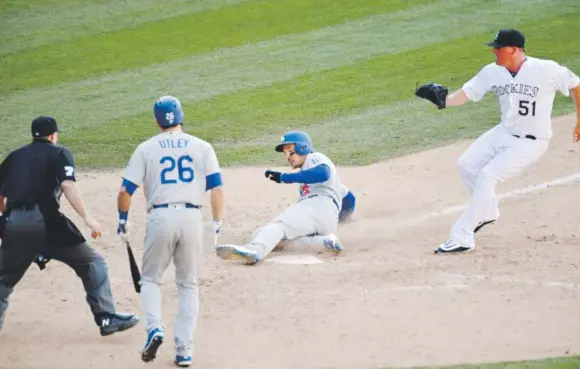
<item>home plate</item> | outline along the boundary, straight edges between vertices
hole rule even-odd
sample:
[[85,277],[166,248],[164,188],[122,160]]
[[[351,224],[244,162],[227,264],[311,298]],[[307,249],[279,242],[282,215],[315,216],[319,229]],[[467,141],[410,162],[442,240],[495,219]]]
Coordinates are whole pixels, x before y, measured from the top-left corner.
[[307,265],[316,264],[320,264],[324,263],[322,260],[312,255],[284,255],[265,259],[264,262],[269,262],[281,264]]

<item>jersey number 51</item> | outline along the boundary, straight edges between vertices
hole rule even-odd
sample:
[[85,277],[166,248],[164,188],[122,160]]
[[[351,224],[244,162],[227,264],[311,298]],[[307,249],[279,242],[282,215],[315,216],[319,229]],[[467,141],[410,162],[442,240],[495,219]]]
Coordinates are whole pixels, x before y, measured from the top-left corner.
[[536,101],[530,102],[525,100],[521,100],[519,103],[519,114],[523,116],[527,116],[530,112],[530,105],[531,107],[531,115],[535,117],[536,107]]
[[[185,183],[189,183],[193,181],[194,177],[194,173],[193,168],[189,165],[193,163],[193,159],[188,155],[183,155],[177,159],[177,160],[169,156],[165,156],[160,159],[160,164],[164,165],[168,164],[168,166],[165,166],[161,172],[161,184],[174,184],[179,181]],[[174,173],[177,168],[177,175]]]

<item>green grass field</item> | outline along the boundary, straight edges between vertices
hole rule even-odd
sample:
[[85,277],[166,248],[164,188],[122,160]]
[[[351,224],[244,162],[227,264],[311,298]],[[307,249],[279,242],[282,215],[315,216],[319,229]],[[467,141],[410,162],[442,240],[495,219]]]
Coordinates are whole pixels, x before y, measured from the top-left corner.
[[[473,137],[497,123],[499,107],[491,94],[478,104],[438,111],[433,105],[412,95],[417,82],[438,81],[456,90],[494,57],[484,43],[492,39],[499,27],[517,27],[528,36],[528,55],[554,59],[580,74],[580,4],[578,0],[202,0],[135,0],[115,1],[93,0],[7,0],[0,2],[0,157],[30,140],[30,121],[39,114],[51,114],[61,123],[61,143],[73,149],[79,167],[98,169],[123,167],[136,145],[156,132],[151,107],[158,96],[171,93],[181,99],[186,112],[186,130],[214,144],[222,165],[236,165],[282,163],[272,149],[286,129],[302,129],[312,134],[316,148],[327,153],[340,165],[360,165]],[[528,363],[512,363],[454,368],[580,368],[578,357]],[[554,110],[555,115],[573,112],[572,100],[558,96]]]
[[[564,358],[551,358],[542,360],[515,362],[508,362],[488,364],[481,364],[463,365],[444,367],[438,367],[438,369],[573,369],[580,368],[580,357],[568,357]],[[426,368],[414,368],[417,369],[428,369]]]
[[[0,44],[0,127],[4,133],[0,138],[0,155],[29,140],[29,123],[38,114],[53,114],[62,125],[61,143],[74,150],[78,164],[86,168],[122,167],[137,144],[157,131],[152,121],[152,102],[160,95],[170,93],[180,98],[186,111],[186,130],[214,144],[224,165],[278,163],[280,159],[271,150],[284,130],[299,128],[310,132],[318,149],[328,153],[340,164],[363,164],[475,136],[497,122],[496,100],[490,95],[479,104],[440,111],[412,94],[417,82],[437,81],[456,89],[492,59],[491,50],[482,44],[492,38],[499,27],[519,27],[529,38],[529,55],[553,58],[575,70],[580,70],[580,23],[580,5],[577,0],[365,0],[275,0],[251,1],[235,0],[173,1],[131,0],[122,2],[15,0],[2,3],[0,10],[1,33]],[[558,97],[554,114],[572,112],[572,100]]]

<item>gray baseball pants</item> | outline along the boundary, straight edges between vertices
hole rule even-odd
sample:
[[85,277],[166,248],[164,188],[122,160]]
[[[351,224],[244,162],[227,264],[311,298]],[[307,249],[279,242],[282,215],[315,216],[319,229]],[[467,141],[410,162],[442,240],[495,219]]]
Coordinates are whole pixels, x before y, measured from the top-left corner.
[[161,293],[160,284],[164,274],[172,260],[175,266],[175,278],[178,294],[178,310],[175,317],[174,340],[177,355],[184,356],[192,356],[194,331],[197,325],[199,300],[198,281],[201,258],[203,234],[202,219],[202,213],[196,209],[170,204],[168,208],[160,208],[151,210],[148,217],[144,247],[141,282],[141,300],[146,319],[145,324],[147,331],[156,328],[163,329],[161,305]]

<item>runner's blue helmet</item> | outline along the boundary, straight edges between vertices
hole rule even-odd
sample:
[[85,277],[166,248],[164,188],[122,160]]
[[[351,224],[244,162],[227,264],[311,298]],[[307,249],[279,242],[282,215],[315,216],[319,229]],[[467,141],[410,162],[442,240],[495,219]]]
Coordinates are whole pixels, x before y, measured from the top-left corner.
[[308,134],[304,132],[300,131],[289,131],[282,136],[281,141],[274,149],[278,152],[282,152],[284,145],[289,144],[295,144],[295,152],[300,155],[306,155],[313,152],[312,142]]

